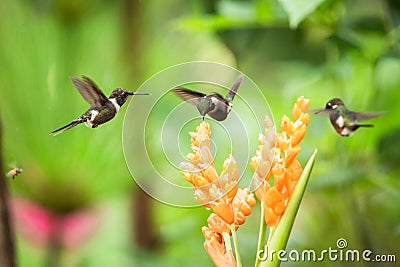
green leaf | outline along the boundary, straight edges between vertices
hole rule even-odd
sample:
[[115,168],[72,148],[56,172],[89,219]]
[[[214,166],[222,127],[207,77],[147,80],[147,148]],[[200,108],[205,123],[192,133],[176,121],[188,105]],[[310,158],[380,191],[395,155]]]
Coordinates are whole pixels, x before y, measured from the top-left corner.
[[276,227],[272,232],[267,245],[268,249],[267,253],[271,255],[271,251],[276,251],[273,255],[272,262],[270,257],[266,260],[262,262],[259,266],[269,267],[276,266],[280,266],[280,261],[277,256],[277,252],[285,249],[297,213],[306,188],[314,163],[317,151],[316,149],[315,151],[308,161],[304,169],[296,187],[290,199],[287,207],[281,219]]
[[321,3],[325,1],[326,0],[278,0],[281,5],[288,15],[289,16],[290,26],[292,28],[296,28],[301,21],[306,17],[312,13]]

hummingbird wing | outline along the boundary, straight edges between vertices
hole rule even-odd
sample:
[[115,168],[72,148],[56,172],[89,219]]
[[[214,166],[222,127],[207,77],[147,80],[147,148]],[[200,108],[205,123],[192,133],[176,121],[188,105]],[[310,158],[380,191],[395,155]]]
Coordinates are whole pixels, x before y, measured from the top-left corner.
[[367,112],[353,112],[353,113],[358,121],[364,120],[377,117],[383,115],[385,112],[365,113]]
[[98,87],[91,79],[86,76],[82,75],[82,81],[75,77],[70,77],[73,83],[83,98],[93,107],[100,107],[105,105],[108,101],[108,99]]
[[179,97],[185,101],[190,103],[194,105],[197,105],[199,102],[200,98],[204,97],[205,95],[205,94],[190,90],[190,89],[179,87],[181,88],[177,88],[173,89],[173,92]]
[[235,96],[240,85],[243,80],[244,76],[243,75],[239,75],[237,79],[233,85],[231,89],[228,93],[225,98],[228,101],[233,101],[233,99]]

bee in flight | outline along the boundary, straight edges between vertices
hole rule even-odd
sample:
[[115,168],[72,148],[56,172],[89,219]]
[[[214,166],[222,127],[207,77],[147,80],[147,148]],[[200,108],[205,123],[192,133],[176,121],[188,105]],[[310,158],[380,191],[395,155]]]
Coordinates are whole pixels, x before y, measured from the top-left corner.
[[13,179],[17,176],[23,172],[22,168],[16,168],[18,167],[11,169],[10,171],[5,174],[8,177],[12,177]]

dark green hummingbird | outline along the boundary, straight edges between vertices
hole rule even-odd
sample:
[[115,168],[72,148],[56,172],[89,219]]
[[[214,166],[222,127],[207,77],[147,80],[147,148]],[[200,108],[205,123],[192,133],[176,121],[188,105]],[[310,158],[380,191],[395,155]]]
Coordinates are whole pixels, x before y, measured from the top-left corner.
[[203,122],[206,114],[216,120],[221,121],[225,120],[232,108],[232,102],[241,83],[244,77],[241,74],[237,79],[225,98],[217,93],[204,94],[199,92],[193,91],[189,89],[181,87],[173,89],[174,93],[183,100],[196,106],[202,117]]
[[326,113],[329,115],[330,121],[336,132],[343,136],[348,136],[352,135],[354,131],[361,127],[373,127],[373,124],[359,124],[358,121],[360,121],[380,116],[385,112],[366,113],[362,112],[355,112],[351,111],[347,108],[342,100],[338,98],[333,98],[327,102],[325,108],[323,109],[314,110],[314,114],[322,113]]
[[143,92],[131,92],[121,88],[117,88],[112,91],[111,95],[107,98],[95,83],[91,79],[86,76],[82,75],[82,80],[75,77],[70,77],[75,87],[81,95],[91,106],[88,110],[79,117],[70,123],[50,133],[50,134],[56,135],[72,128],[84,122],[88,127],[95,128],[99,125],[111,120],[116,115],[120,108],[127,100],[130,95],[149,95],[149,93]]

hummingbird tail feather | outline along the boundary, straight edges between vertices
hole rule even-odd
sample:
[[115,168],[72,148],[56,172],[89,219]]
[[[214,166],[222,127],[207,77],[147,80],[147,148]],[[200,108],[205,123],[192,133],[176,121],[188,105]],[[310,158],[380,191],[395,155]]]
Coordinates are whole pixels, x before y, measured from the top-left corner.
[[241,83],[242,82],[244,77],[243,75],[239,75],[239,76],[235,82],[231,89],[228,93],[226,97],[227,100],[232,101],[236,94],[239,87],[240,87]]
[[51,132],[49,133],[54,136],[64,132],[74,127],[83,122],[83,120],[74,120],[74,121],[58,129]]

